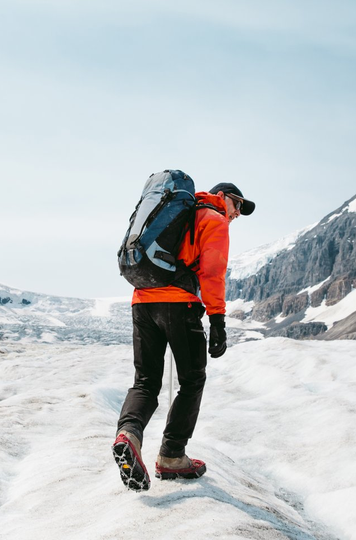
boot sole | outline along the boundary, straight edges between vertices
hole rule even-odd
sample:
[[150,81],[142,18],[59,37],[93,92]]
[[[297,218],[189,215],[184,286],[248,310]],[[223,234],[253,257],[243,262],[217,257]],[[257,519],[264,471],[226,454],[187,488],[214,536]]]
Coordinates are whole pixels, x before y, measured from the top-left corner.
[[131,449],[129,443],[120,442],[112,447],[113,455],[116,462],[119,468],[122,481],[127,488],[134,491],[147,491],[150,487],[150,480],[147,472],[143,468],[135,455]]
[[206,471],[206,466],[205,464],[200,467],[194,470],[188,472],[182,473],[178,472],[180,471],[162,472],[156,471],[155,476],[155,477],[160,479],[163,480],[186,479],[193,479],[200,478]]

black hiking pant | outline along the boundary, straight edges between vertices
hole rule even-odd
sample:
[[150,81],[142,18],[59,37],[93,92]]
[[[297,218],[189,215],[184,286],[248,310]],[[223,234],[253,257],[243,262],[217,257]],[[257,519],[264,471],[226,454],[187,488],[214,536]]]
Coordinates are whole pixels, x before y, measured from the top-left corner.
[[168,342],[174,355],[180,388],[168,414],[160,450],[160,454],[167,457],[182,457],[185,453],[185,447],[194,430],[199,412],[202,395],[206,377],[206,367],[207,359],[205,334],[201,320],[204,310],[200,303],[144,303],[133,305],[133,340],[135,375],[134,385],[129,390],[121,411],[118,427],[118,432],[124,429],[136,435],[142,444],[143,432],[158,405],[158,396],[161,390],[164,367],[164,356]]

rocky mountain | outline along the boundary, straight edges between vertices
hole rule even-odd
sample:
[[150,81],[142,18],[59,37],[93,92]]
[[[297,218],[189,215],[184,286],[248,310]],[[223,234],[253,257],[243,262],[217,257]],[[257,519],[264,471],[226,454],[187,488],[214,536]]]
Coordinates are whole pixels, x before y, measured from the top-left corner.
[[[238,299],[249,302],[250,310],[238,310],[230,315],[242,319],[249,318],[262,323],[265,336],[278,335],[300,339],[314,337],[325,339],[356,339],[356,298],[354,294],[356,287],[356,195],[336,210],[328,215],[319,222],[275,243],[260,247],[230,260],[227,276],[227,298],[232,301]],[[324,313],[342,302],[345,309],[340,310],[340,320],[333,325],[325,323]]]

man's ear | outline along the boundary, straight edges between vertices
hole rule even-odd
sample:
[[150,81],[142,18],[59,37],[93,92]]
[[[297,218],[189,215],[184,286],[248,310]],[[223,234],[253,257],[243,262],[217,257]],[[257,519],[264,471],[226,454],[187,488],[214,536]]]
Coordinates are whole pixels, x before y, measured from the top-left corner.
[[217,196],[218,196],[223,199],[225,199],[225,193],[223,191],[219,191],[217,194]]

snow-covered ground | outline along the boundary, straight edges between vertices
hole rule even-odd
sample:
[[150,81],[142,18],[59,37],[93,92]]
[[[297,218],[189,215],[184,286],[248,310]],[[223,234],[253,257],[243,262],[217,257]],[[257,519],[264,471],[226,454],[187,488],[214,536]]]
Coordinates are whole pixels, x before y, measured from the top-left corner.
[[[154,478],[154,464],[168,405],[168,385],[166,379],[161,395],[160,406],[146,430],[143,453],[153,483],[149,492],[138,494],[124,488],[110,450],[121,405],[133,376],[131,347],[127,345],[82,345],[60,342],[46,344],[9,341],[0,345],[0,482],[0,538],[6,540],[138,540],[182,539],[356,540],[356,362],[356,341],[302,342],[278,338],[234,344],[221,359],[209,359],[207,384],[196,432],[188,447],[188,455],[206,460],[208,471],[200,480],[164,482]],[[107,306],[98,304],[94,309],[107,313]]]

